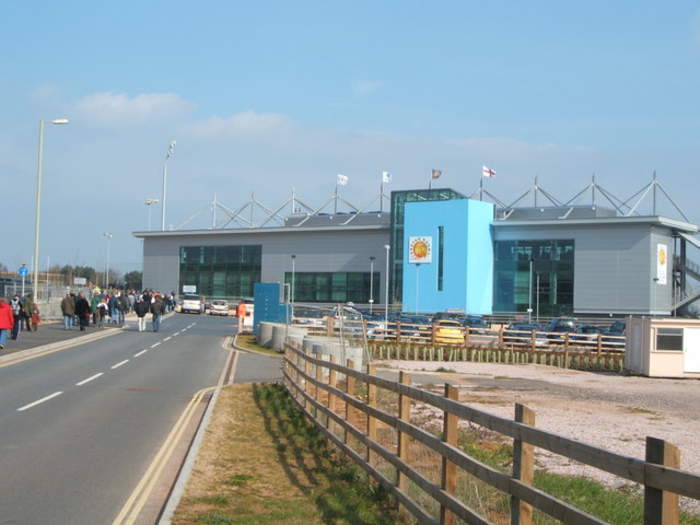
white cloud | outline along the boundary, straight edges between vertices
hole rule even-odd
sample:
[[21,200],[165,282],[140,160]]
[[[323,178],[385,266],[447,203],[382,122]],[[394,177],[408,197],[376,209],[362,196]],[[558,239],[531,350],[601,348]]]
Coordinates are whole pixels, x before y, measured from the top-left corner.
[[251,110],[235,114],[228,117],[222,117],[216,116],[185,126],[185,131],[198,138],[210,139],[223,138],[242,138],[248,136],[257,136],[289,130],[294,127],[292,121],[285,115],[274,113],[258,113]]
[[174,117],[189,112],[194,108],[194,104],[173,93],[145,93],[136,95],[132,97],[122,93],[102,92],[88,95],[78,101],[75,105],[75,109],[80,116],[87,120],[104,124],[117,125],[134,125]]
[[355,95],[362,96],[368,95],[373,93],[383,87],[384,83],[381,81],[362,81],[356,82],[353,86],[353,91]]

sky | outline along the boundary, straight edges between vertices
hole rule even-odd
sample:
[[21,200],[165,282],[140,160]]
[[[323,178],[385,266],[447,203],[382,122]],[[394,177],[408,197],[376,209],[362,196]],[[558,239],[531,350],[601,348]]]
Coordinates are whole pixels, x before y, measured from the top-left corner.
[[[131,232],[148,228],[147,198],[161,199],[162,171],[169,142],[177,140],[174,156],[168,160],[166,227],[176,227],[214,199],[235,210],[253,195],[268,208],[278,208],[293,191],[310,206],[319,206],[333,193],[338,172],[350,178],[340,194],[358,207],[373,207],[383,170],[393,174],[390,190],[426,187],[431,169],[443,170],[437,185],[470,194],[479,185],[482,164],[497,171],[486,187],[503,202],[512,202],[538,179],[541,186],[565,202],[588,184],[593,173],[600,185],[624,200],[646,184],[656,169],[658,180],[693,222],[700,222],[697,202],[700,131],[700,4],[691,1],[489,2],[456,1],[250,2],[125,1],[112,3],[65,0],[61,2],[0,2],[0,184],[3,191],[0,261],[13,269],[32,258],[39,120],[70,118],[69,126],[45,126],[40,263],[104,266],[108,241],[103,233],[112,232],[110,265],[123,272],[141,268],[142,244]],[[188,225],[208,228],[212,217],[204,213]],[[160,227],[161,205],[152,206],[152,228]],[[660,199],[660,212],[677,218],[678,213]]]

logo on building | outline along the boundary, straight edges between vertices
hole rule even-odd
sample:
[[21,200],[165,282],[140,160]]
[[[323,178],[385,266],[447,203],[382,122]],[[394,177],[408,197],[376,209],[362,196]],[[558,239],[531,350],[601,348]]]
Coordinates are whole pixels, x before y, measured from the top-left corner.
[[409,263],[415,264],[432,263],[432,237],[409,237]]
[[667,266],[668,262],[667,247],[665,244],[657,244],[657,273],[656,280],[657,284],[662,285],[667,285]]

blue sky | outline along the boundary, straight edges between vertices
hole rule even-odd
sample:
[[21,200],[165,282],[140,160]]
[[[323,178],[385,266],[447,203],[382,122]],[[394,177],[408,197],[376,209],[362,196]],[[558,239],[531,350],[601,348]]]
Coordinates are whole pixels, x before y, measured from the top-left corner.
[[[653,170],[694,221],[700,221],[696,203],[700,105],[700,8],[696,2],[373,2],[119,2],[64,1],[60,2],[3,2],[0,6],[0,95],[3,101],[0,131],[0,180],[5,189],[4,214],[23,219],[2,221],[0,261],[12,267],[30,259],[32,248],[37,121],[66,116],[71,125],[46,129],[42,254],[62,263],[102,265],[105,255],[103,231],[113,231],[112,260],[121,271],[140,267],[141,245],[129,232],[146,227],[145,197],[159,197],[162,162],[169,140],[178,140],[176,156],[170,161],[168,224],[178,224],[207,203],[214,194],[233,209],[252,193],[273,208],[294,188],[311,204],[320,204],[333,189],[336,172],[351,177],[344,194],[359,205],[371,200],[382,169],[394,173],[393,190],[424,186],[432,166],[444,170],[442,185],[469,192],[478,184],[481,164],[495,168],[499,175],[488,184],[505,202],[516,198],[538,174],[543,186],[565,199],[578,192],[594,171],[604,186],[624,198],[646,183]],[[153,208],[154,225],[160,212]]]

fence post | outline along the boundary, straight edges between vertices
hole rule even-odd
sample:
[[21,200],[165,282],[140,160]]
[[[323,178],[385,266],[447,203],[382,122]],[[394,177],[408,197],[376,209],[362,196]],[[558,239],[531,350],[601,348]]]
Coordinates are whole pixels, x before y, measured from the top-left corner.
[[[321,390],[318,384],[322,382],[323,378],[323,367],[317,364],[315,367],[315,376],[317,383],[315,387],[315,399],[317,403],[320,403],[320,394]],[[318,409],[315,409],[315,415],[318,420]],[[317,353],[317,359],[321,359],[322,355]],[[328,424],[326,421],[326,426]]]
[[[398,446],[397,455],[402,462],[408,464],[409,454],[410,438],[408,434],[398,431]],[[399,396],[399,418],[403,421],[410,422],[411,398],[401,394]],[[397,470],[397,485],[398,489],[405,493],[408,479],[404,474]],[[399,382],[403,385],[411,385],[412,382],[410,373],[400,371]]]
[[602,334],[599,333],[597,339],[597,355],[600,356],[602,351]]
[[[305,368],[304,368],[306,376],[312,376],[311,371],[311,363],[305,358]],[[311,388],[311,382],[307,379],[305,379],[305,386],[304,390],[307,395],[312,395],[310,394]],[[311,416],[310,411],[311,406],[309,400],[305,399],[304,405],[307,411]],[[310,349],[304,352],[307,359],[310,355]]]
[[498,344],[499,348],[503,347],[504,341],[504,331],[505,325],[501,323],[498,334]]
[[395,323],[396,329],[396,342],[399,343],[401,342],[401,325],[400,321],[398,321]]
[[[346,393],[349,395],[354,395],[356,382],[354,377],[346,374]],[[345,405],[345,421],[350,422],[351,409],[351,405],[346,400]],[[349,435],[350,435],[348,430],[344,428],[344,443],[348,445]],[[353,360],[348,359],[346,363],[347,368],[352,369],[354,368],[354,364]]]
[[[677,494],[665,491],[645,485],[644,492],[644,525],[677,525],[679,521],[679,498]],[[658,438],[646,437],[646,462],[680,469],[680,450],[672,444]]]
[[[442,456],[442,477],[441,486],[443,490],[450,494],[455,494],[457,485],[457,466],[446,458]],[[443,440],[448,444],[456,447],[458,443],[458,423],[459,419],[457,416],[444,411],[443,414]],[[441,504],[440,523],[444,525],[453,525],[455,522],[455,515]],[[445,383],[445,397],[452,400],[458,401],[459,397],[459,393],[458,388]]]
[[[329,369],[329,386],[333,388],[337,388],[337,373],[334,369]],[[336,413],[336,396],[329,392],[328,403],[328,408],[332,411],[330,412]],[[335,356],[330,355],[330,363],[335,364],[336,360]]]
[[468,349],[469,343],[470,329],[467,325],[465,328],[464,335],[464,347]]
[[[534,476],[534,446],[519,439],[514,439],[513,454],[513,478],[518,480],[525,484],[532,485]],[[531,525],[533,522],[533,511],[531,505],[523,502],[515,497],[511,497],[511,525]],[[535,421],[535,413],[524,405],[515,404],[515,421],[529,425],[534,427]]]
[[[367,415],[367,435],[370,440],[376,442],[377,434],[377,420],[368,414]],[[377,402],[377,386],[371,383],[367,383],[368,394],[367,401],[368,406],[371,407],[376,408]],[[367,447],[366,456],[366,460],[371,466],[375,461],[375,453],[371,451],[370,447]],[[368,364],[367,367],[367,374],[373,377],[376,373],[376,365]]]
[[536,331],[533,330],[531,333],[531,340],[530,347],[530,351],[533,352],[536,350],[536,340],[537,342],[536,335]]

